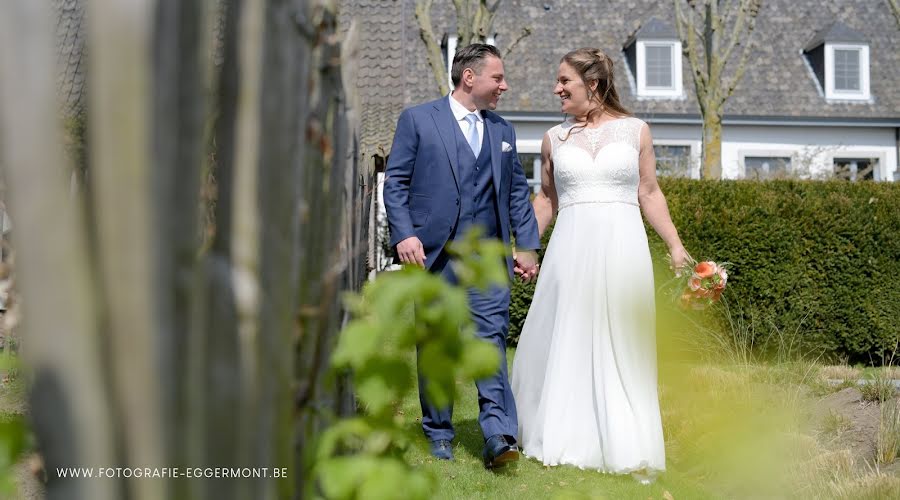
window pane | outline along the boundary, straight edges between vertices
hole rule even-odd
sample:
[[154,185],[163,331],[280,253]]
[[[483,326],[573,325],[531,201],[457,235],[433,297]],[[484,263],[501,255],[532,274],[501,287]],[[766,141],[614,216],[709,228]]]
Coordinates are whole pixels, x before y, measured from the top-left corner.
[[682,145],[654,145],[654,151],[656,158],[657,166],[656,170],[658,176],[675,177],[690,177],[691,164],[690,151],[690,146]]
[[749,156],[744,158],[745,172],[745,178],[758,180],[778,178],[784,178],[789,174],[791,163],[791,157],[753,157]]
[[673,86],[672,81],[672,53],[673,51],[671,46],[646,46],[645,51],[646,59],[645,64],[646,68],[646,83],[647,87],[653,87],[670,88]]
[[835,90],[856,91],[860,91],[860,51],[855,49],[834,49],[834,86]]
[[834,158],[833,171],[835,178],[842,180],[855,181],[876,180],[876,168],[879,161],[875,158],[863,159],[865,158]]

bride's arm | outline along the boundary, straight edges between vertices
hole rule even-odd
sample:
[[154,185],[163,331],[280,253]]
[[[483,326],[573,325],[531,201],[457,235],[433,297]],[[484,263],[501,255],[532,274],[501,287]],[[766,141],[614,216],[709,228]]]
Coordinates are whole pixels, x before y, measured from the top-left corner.
[[558,207],[557,191],[555,187],[551,154],[551,145],[549,135],[545,134],[542,142],[541,153],[541,189],[533,201],[533,207],[537,221],[539,234],[542,235],[553,219]]
[[656,160],[649,128],[645,123],[642,127],[640,134],[640,145],[639,168],[640,179],[638,195],[640,206],[646,218],[667,245],[672,259],[671,265],[677,269],[685,265],[689,257],[683,246],[670,216],[665,197],[658,184],[656,173]]

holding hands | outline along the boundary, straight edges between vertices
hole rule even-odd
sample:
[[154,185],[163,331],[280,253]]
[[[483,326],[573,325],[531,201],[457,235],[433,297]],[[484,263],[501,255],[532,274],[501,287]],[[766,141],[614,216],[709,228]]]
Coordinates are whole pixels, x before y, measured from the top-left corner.
[[514,252],[513,256],[514,262],[514,272],[523,282],[528,283],[532,281],[537,275],[539,271],[539,266],[536,252],[532,250],[526,250],[524,251]]
[[[396,247],[397,254],[402,264],[412,264],[424,268],[426,259],[423,245],[421,241],[418,237],[413,236],[405,239],[398,243]],[[513,257],[514,261],[514,272],[525,283],[531,282],[537,275],[539,271],[539,267],[537,253],[531,249],[514,253]]]

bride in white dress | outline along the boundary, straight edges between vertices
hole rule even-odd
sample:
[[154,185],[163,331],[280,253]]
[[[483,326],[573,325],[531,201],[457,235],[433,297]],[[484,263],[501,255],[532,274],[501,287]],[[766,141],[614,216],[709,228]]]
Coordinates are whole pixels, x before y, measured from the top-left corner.
[[657,390],[654,287],[650,252],[640,210],[669,247],[673,269],[682,267],[688,256],[672,223],[664,197],[657,184],[654,155],[648,126],[622,107],[613,84],[613,63],[600,49],[580,49],[567,54],[560,64],[555,92],[561,99],[562,112],[573,117],[547,131],[542,144],[542,190],[533,202],[541,234],[558,214],[545,255],[533,301],[523,328],[512,369],[512,385],[519,417],[519,439],[523,453],[548,465],[566,464],[616,474],[632,473],[643,480],[665,470],[665,453]]

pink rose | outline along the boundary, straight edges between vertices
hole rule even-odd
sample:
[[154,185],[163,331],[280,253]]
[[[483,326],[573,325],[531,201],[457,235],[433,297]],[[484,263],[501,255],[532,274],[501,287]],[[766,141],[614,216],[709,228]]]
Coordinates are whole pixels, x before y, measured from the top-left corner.
[[708,278],[713,276],[717,271],[717,267],[715,263],[711,261],[705,261],[697,264],[694,269],[694,273],[700,278]]
[[691,291],[695,291],[699,290],[702,286],[702,282],[701,278],[695,275],[690,278],[688,285]]

